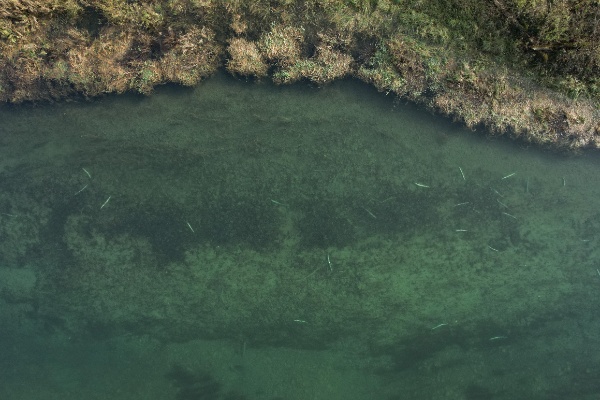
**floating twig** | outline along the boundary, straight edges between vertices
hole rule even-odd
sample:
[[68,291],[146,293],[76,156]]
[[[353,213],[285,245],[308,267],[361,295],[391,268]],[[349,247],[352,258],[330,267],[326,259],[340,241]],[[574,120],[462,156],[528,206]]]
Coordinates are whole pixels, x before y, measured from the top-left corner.
[[377,217],[368,209],[364,207],[363,208],[372,218],[377,219]]
[[195,232],[190,223],[186,221],[186,223],[191,231],[193,232],[191,233],[195,233]]
[[504,212],[501,213],[516,220],[517,218],[514,216],[508,213]]
[[87,188],[89,184],[87,184],[78,191],[73,195],[78,195],[80,193],[85,189]]
[[503,195],[496,190],[497,189],[491,188],[490,189],[499,196],[502,197],[504,197],[504,195]]
[[111,197],[110,195],[102,205],[100,208],[101,209],[105,207],[111,198]]

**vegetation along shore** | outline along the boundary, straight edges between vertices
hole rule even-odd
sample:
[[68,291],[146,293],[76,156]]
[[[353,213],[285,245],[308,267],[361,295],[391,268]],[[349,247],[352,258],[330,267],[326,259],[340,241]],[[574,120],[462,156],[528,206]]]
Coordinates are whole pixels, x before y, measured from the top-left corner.
[[600,3],[596,0],[394,0],[255,0],[251,1],[231,0],[0,0],[0,101],[11,103],[57,100],[131,91],[150,93],[155,86],[170,82],[191,86],[212,75],[219,67],[245,79],[270,80],[283,85],[305,80],[320,85],[345,77],[355,77],[376,86],[379,90],[425,106],[453,118],[471,128],[487,128],[494,134],[506,134],[523,141],[558,148],[600,148]]

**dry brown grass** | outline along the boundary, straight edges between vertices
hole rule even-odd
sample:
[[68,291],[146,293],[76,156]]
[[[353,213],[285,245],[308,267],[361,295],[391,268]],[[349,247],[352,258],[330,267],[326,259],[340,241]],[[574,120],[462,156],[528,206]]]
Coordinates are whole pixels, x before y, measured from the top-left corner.
[[408,41],[404,38],[395,38],[387,43],[390,53],[392,57],[391,61],[393,66],[405,82],[402,95],[413,97],[420,95],[427,87],[426,76],[426,71],[423,63],[426,58],[417,52],[415,44]]
[[0,18],[26,17],[28,15],[34,15],[40,13],[46,14],[51,12],[53,8],[51,2],[41,3],[35,0],[2,0],[0,3]]
[[[66,60],[68,64],[66,73],[69,81],[77,91],[88,96],[96,96],[102,93],[114,92],[121,93],[129,89],[129,83],[134,76],[134,72],[121,63],[135,40],[140,40],[140,32],[126,31],[116,27],[112,27],[104,30],[101,35],[87,46],[75,46],[67,52]],[[80,42],[90,42],[81,36]],[[78,36],[78,32],[71,32],[72,37]]]
[[328,83],[336,79],[349,75],[352,71],[353,60],[351,56],[334,50],[326,46],[321,45],[316,48],[316,52],[315,56],[309,59],[303,59],[297,60],[294,64],[283,70],[280,76],[283,78],[280,83],[290,83],[295,82],[301,79],[307,79],[320,85]]
[[566,148],[599,147],[598,111],[592,102],[583,99],[575,100],[566,98],[522,78],[508,71],[494,71],[488,68],[476,72],[464,64],[459,71],[454,71],[455,76],[460,77],[451,82],[446,90],[440,92],[432,99],[431,104],[436,111],[449,115],[462,122],[468,127],[474,129],[479,126],[484,126],[495,133],[506,133],[523,140],[542,145]]
[[213,74],[218,67],[218,62],[222,52],[222,48],[214,41],[214,32],[208,28],[204,27],[193,27],[186,32],[175,39],[171,49],[166,52],[156,63],[157,67],[153,72],[156,72],[155,82],[150,84],[173,82],[189,86],[195,85],[203,79]]
[[235,38],[230,40],[228,48],[229,58],[227,62],[227,68],[231,73],[246,76],[251,76],[262,77],[267,76],[268,66],[255,43],[246,40],[241,38]]
[[288,67],[296,62],[302,57],[302,46],[304,43],[304,33],[302,29],[297,27],[276,25],[268,32],[263,35],[260,41],[259,48],[268,62],[284,68]]

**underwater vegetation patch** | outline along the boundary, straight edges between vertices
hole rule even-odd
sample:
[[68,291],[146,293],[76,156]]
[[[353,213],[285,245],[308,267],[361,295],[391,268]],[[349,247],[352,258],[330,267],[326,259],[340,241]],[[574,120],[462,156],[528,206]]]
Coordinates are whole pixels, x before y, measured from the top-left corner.
[[205,371],[196,371],[178,364],[174,364],[165,377],[169,380],[176,389],[175,400],[245,400],[247,397],[236,392],[230,391],[224,392],[221,384],[209,373]]
[[302,216],[297,223],[298,231],[301,237],[301,244],[305,247],[311,248],[316,247],[341,246],[348,245],[356,239],[355,229],[348,218],[344,214],[339,205],[333,202],[321,202],[316,206],[305,205]]
[[221,384],[216,381],[208,372],[197,372],[176,363],[165,376],[170,380],[177,390],[175,399],[180,400],[218,399],[221,391]]
[[217,245],[234,245],[240,243],[246,244],[258,249],[264,249],[272,247],[278,241],[278,220],[271,204],[248,197],[223,196],[211,202],[198,212],[198,222],[200,226],[199,236],[204,240]]
[[160,259],[170,261],[183,259],[184,252],[187,245],[191,244],[190,232],[185,230],[185,223],[180,219],[181,212],[173,208],[157,209],[151,209],[145,208],[142,210],[131,210],[127,213],[116,218],[112,218],[104,225],[104,229],[108,236],[112,236],[125,233],[134,236],[145,237],[152,246],[153,251]]
[[387,234],[412,234],[421,229],[429,228],[440,220],[440,216],[436,209],[442,198],[439,193],[434,193],[426,188],[418,188],[424,190],[403,190],[393,189],[383,190],[379,197],[382,199],[368,208],[370,222],[378,233]]
[[199,243],[208,243],[221,246],[232,246],[243,244],[259,250],[269,248],[276,244],[278,239],[277,219],[271,208],[244,198],[226,198],[209,202],[205,206],[191,207],[181,207],[171,204],[159,204],[151,207],[147,204],[142,207],[124,207],[117,214],[97,222],[101,230],[109,236],[124,234],[146,238],[159,258],[165,261],[173,261],[182,260],[187,249]]

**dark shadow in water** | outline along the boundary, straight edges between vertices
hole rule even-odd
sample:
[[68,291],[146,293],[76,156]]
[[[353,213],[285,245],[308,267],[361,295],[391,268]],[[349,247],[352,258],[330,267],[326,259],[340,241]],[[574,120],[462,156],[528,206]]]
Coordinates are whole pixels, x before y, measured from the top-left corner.
[[195,371],[190,368],[185,367],[179,364],[174,364],[166,375],[166,377],[177,390],[175,397],[176,400],[244,400],[248,397],[239,393],[231,391],[224,391],[222,386],[208,371]]

